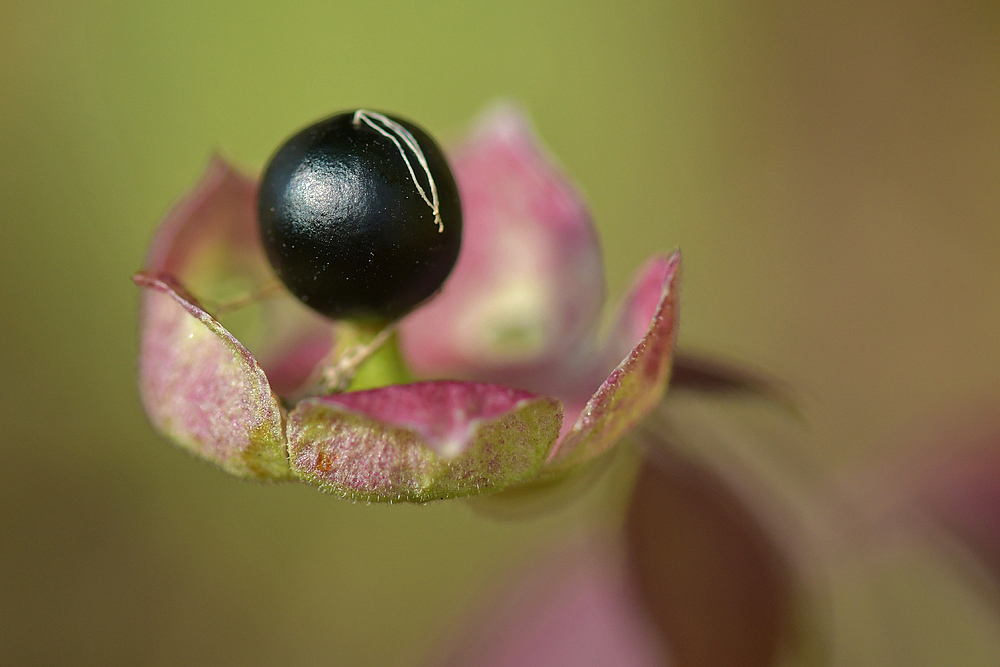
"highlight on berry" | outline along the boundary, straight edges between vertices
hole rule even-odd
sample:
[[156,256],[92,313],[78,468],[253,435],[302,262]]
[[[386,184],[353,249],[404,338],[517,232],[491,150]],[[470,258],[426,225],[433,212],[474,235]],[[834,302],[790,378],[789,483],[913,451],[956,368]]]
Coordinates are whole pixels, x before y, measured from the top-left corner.
[[258,198],[258,219],[262,244],[275,273],[293,295],[312,308],[333,319],[395,321],[436,293],[457,261],[462,235],[462,215],[457,186],[442,150],[426,132],[410,121],[370,110],[360,109],[336,114],[299,131],[278,148],[263,172]]

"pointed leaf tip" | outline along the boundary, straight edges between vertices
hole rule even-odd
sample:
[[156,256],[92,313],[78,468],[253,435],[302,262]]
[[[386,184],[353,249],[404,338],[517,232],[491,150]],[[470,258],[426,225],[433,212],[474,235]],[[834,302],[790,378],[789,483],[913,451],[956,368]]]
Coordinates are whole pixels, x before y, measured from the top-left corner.
[[[626,335],[636,329],[636,323],[646,322],[645,331],[632,349],[604,381],[588,402],[560,443],[547,469],[553,473],[567,469],[591,459],[605,452],[652,409],[664,394],[669,376],[677,332],[677,303],[680,268],[680,253],[674,253],[652,259],[641,273],[619,319],[618,331]],[[647,316],[652,288],[658,288],[659,292],[655,308]]]

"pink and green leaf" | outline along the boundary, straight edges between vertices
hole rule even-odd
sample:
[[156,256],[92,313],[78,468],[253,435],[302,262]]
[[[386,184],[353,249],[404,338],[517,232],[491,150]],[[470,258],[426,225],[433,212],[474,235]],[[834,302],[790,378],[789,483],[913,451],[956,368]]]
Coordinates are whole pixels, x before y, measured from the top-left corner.
[[[676,253],[652,260],[643,271],[621,313],[616,336],[633,334],[642,323],[646,322],[646,330],[632,349],[597,389],[561,440],[547,468],[548,473],[560,472],[595,458],[609,449],[659,402],[665,391],[670,372],[677,331],[676,319],[680,255]],[[656,302],[650,297],[658,292]]]
[[289,414],[287,427],[291,467],[301,479],[333,494],[360,500],[420,502],[490,492],[535,478],[555,444],[561,421],[561,406],[555,400],[496,385],[445,381],[400,385],[301,401]]
[[149,417],[155,427],[185,449],[236,476],[254,479],[286,479],[291,476],[285,452],[282,411],[263,371],[248,350],[180,288],[164,277],[140,272],[133,280],[143,289],[139,367],[141,394]]

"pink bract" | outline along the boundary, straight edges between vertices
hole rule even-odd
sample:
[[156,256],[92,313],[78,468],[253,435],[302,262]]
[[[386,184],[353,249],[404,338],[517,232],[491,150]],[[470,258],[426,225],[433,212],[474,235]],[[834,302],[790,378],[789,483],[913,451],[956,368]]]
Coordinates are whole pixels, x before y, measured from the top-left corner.
[[340,343],[338,325],[311,312],[286,292],[272,290],[257,301],[262,327],[259,338],[245,345],[218,321],[219,305],[275,284],[259,242],[255,214],[256,184],[216,158],[192,193],[168,215],[155,237],[144,268],[133,280],[143,289],[140,320],[140,390],[152,425],[185,449],[235,475],[258,480],[297,479],[350,499],[419,502],[491,492],[563,474],[605,453],[661,399],[669,377],[675,336],[679,253],[652,258],[641,271],[608,336],[599,339],[597,325],[603,302],[603,275],[597,239],[584,205],[538,144],[519,111],[503,106],[486,115],[465,143],[452,152],[452,165],[463,201],[465,237],[458,264],[439,295],[401,321],[399,339],[403,358],[417,381],[325,396],[310,395],[309,388]]

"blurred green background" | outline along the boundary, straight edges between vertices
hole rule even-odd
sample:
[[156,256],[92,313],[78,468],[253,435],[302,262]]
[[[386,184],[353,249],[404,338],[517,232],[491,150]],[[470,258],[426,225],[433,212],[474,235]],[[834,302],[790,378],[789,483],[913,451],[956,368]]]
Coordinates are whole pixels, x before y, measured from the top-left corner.
[[[681,345],[749,362],[788,381],[800,397],[811,431],[797,454],[821,467],[850,469],[906,452],[908,431],[933,414],[1000,396],[1000,14],[994,1],[866,3],[594,2],[419,3],[65,2],[7,0],[0,29],[0,162],[3,463],[0,491],[0,662],[7,664],[418,664],[488,583],[583,526],[615,522],[628,472],[614,473],[582,502],[554,514],[516,522],[488,520],[459,503],[405,508],[353,505],[298,486],[265,487],[235,481],[177,452],[149,430],[135,390],[136,289],[130,282],[158,220],[193,183],[214,151],[253,173],[288,133],[333,111],[360,106],[391,110],[416,120],[443,141],[457,137],[484,105],[502,96],[520,102],[590,203],[605,247],[610,293],[621,294],[633,270],[653,251],[681,247],[685,254]],[[987,603],[919,554],[886,574],[876,587],[913,664],[997,664],[1000,629]],[[862,603],[841,605],[858,616],[839,629],[850,664],[882,664]]]

